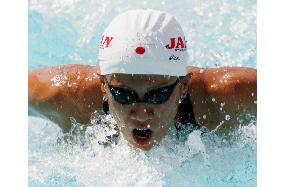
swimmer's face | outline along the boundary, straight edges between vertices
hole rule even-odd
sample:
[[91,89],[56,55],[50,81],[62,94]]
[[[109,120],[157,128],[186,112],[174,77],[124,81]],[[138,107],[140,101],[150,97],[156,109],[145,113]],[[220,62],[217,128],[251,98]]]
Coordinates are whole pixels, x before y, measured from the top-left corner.
[[[118,123],[120,131],[124,137],[131,145],[144,150],[149,150],[153,145],[158,144],[167,133],[169,129],[174,123],[177,113],[180,99],[187,93],[187,85],[181,81],[177,81],[178,77],[158,75],[135,75],[113,74],[105,76],[105,83],[102,88],[108,99],[110,112]],[[171,96],[166,99],[167,92]],[[112,94],[117,94],[116,99]],[[157,102],[161,104],[153,104],[153,102]],[[161,97],[157,100],[155,96]],[[135,100],[139,102],[130,102]],[[128,98],[124,96],[129,96]]]

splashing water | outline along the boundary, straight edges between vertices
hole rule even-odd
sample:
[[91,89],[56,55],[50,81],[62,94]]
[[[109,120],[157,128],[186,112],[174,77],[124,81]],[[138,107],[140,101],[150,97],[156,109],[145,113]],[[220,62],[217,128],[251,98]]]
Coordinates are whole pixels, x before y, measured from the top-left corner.
[[[68,139],[68,141],[61,141],[67,137],[62,134],[60,130],[56,125],[39,118],[29,117],[29,186],[36,186],[139,186],[206,186],[209,184],[214,186],[255,185],[256,181],[256,124],[252,123],[247,126],[241,127],[236,131],[233,140],[235,141],[226,142],[214,135],[201,136],[201,131],[198,130],[191,132],[185,142],[180,142],[174,137],[174,133],[170,133],[159,145],[146,152],[130,147],[123,138],[118,136],[116,127],[116,123],[111,116],[98,113],[92,117],[92,125],[85,127],[83,136],[80,130],[82,126],[73,121],[73,127],[71,132],[73,139]],[[171,128],[170,132],[175,131]],[[109,141],[112,139],[116,141]]]
[[[115,122],[110,116],[96,114],[92,119],[92,125],[79,130],[74,120],[72,132],[68,135],[63,135],[60,129],[54,124],[44,119],[29,117],[29,186],[189,186],[256,186],[256,123],[252,122],[239,127],[232,136],[231,141],[226,141],[214,136],[201,137],[199,131],[195,131],[189,135],[188,140],[184,142],[179,142],[170,135],[163,140],[159,146],[154,148],[149,152],[145,152],[131,148],[123,138],[118,135]],[[29,0],[29,69],[46,66],[75,63],[88,64],[93,64],[97,62],[98,46],[102,33],[110,21],[118,14],[130,9],[143,8],[152,8],[166,11],[174,15],[182,25],[188,41],[188,50],[190,58],[188,64],[202,67],[223,66],[256,66],[256,0],[209,0],[173,1],[167,0],[154,2],[149,0],[138,1],[120,0],[113,1],[107,0],[63,0],[59,1],[43,0]],[[53,84],[60,84],[58,77]],[[214,97],[211,102],[216,102]],[[229,120],[228,116],[223,120]]]

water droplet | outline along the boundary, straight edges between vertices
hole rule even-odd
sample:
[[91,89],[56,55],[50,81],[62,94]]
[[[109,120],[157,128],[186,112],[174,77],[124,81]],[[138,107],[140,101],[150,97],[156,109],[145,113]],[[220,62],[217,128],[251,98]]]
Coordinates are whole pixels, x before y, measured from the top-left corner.
[[225,118],[227,121],[230,120],[230,115],[226,115]]
[[68,81],[67,83],[67,87],[72,87],[72,83]]
[[228,73],[227,72],[224,76],[224,79],[228,79],[229,77]]
[[108,100],[107,96],[103,96],[103,101],[107,101]]

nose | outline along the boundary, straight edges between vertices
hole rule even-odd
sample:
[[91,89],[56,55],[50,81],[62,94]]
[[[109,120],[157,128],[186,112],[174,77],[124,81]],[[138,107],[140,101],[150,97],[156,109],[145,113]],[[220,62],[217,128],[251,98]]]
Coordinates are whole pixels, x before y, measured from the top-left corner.
[[144,122],[150,120],[154,117],[154,111],[153,107],[145,105],[146,104],[140,103],[136,103],[132,106],[134,107],[130,110],[130,119],[136,120],[142,122]]

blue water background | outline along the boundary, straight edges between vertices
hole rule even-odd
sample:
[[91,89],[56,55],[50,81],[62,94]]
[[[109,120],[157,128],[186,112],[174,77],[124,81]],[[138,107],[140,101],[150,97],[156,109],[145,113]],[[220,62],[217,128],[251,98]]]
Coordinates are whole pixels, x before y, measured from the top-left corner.
[[114,1],[107,0],[77,1],[72,1],[30,0],[29,7],[29,69],[54,65],[75,63],[86,64],[97,64],[98,45],[104,30],[110,21],[118,14],[127,10],[141,8],[151,8],[166,11],[174,15],[181,24],[185,32],[188,43],[188,49],[190,58],[188,64],[204,67],[210,67],[218,65],[256,67],[256,0],[183,0],[174,2],[170,0],[158,1],[149,0],[139,1],[120,0]]

